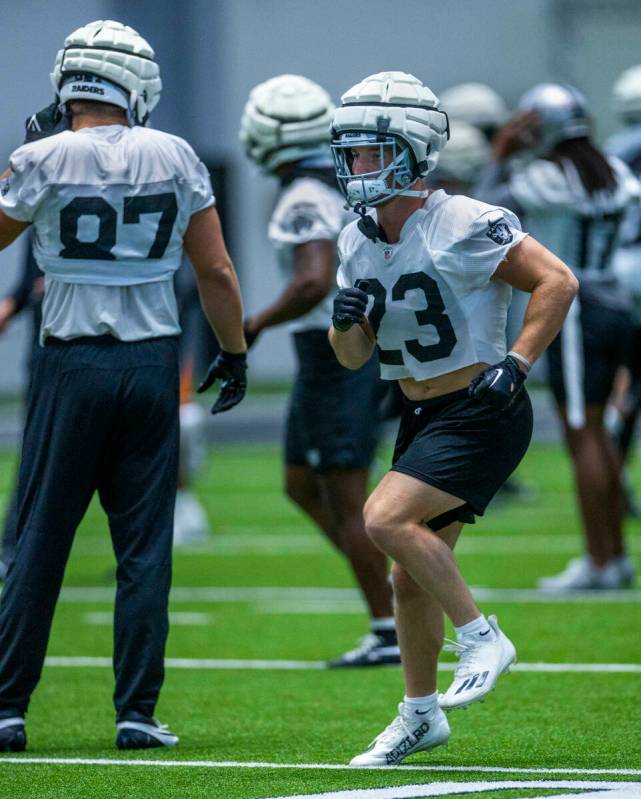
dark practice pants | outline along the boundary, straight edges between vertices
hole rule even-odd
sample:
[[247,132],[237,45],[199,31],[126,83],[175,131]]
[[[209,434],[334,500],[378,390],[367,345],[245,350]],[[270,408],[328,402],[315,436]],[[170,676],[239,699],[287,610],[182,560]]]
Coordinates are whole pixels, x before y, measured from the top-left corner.
[[132,711],[152,717],[164,676],[164,651],[168,628],[168,596],[171,578],[171,555],[178,454],[178,346],[175,337],[124,343],[106,335],[63,342],[49,339],[36,364],[29,399],[19,479],[16,549],[0,599],[0,716],[24,714],[41,673],[55,607],[74,535],[96,489],[108,518],[117,565],[114,641],[115,704],[119,720]]

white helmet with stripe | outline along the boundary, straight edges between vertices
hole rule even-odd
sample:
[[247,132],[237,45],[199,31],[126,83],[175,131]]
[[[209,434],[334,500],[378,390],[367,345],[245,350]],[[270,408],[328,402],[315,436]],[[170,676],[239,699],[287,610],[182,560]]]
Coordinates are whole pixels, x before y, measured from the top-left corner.
[[560,142],[590,135],[591,127],[590,118],[586,99],[579,90],[569,85],[550,83],[535,85],[525,93],[520,100],[517,107],[520,112],[536,112],[539,120],[537,145],[531,150],[534,154],[543,155]]
[[316,83],[300,75],[284,74],[272,78],[254,87],[245,106],[241,120],[239,136],[248,156],[269,173],[284,163],[328,153],[330,124],[334,107],[329,93]]
[[146,40],[132,28],[116,21],[99,19],[76,30],[66,37],[63,48],[58,52],[51,77],[54,90],[62,104],[74,99],[113,103],[126,109],[131,123],[145,125],[153,109],[159,101],[162,85],[154,51]]
[[[339,186],[351,206],[373,206],[381,204],[398,195],[425,196],[425,192],[411,190],[411,185],[436,167],[440,151],[445,145],[449,136],[448,116],[439,109],[438,98],[420,80],[408,73],[392,71],[371,75],[347,91],[342,97],[342,106],[335,110],[332,122],[332,149]],[[375,172],[355,175],[351,173],[353,147],[379,147],[380,168]],[[391,162],[388,157],[391,148]]]

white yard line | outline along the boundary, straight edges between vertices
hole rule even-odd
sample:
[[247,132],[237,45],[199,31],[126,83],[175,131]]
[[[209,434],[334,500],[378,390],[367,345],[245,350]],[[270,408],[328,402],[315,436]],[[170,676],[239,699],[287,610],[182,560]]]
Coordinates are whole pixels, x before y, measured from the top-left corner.
[[[326,669],[326,663],[322,661],[272,659],[207,659],[185,658],[166,658],[165,664],[167,668],[194,670],[200,669],[207,670],[321,670]],[[529,673],[607,673],[637,674],[641,673],[641,664],[593,663],[518,663],[511,666],[511,670]],[[62,668],[85,667],[94,668],[111,668],[112,662],[109,657],[73,656],[48,656],[45,661],[45,666]],[[439,671],[453,671],[457,663],[449,662],[439,663]]]
[[[204,542],[195,546],[177,550],[177,555],[196,556],[205,554],[222,555],[248,555],[252,554],[271,555],[329,554],[333,552],[331,545],[321,536],[313,532],[303,535],[295,533],[290,534],[268,535],[256,534],[253,530],[244,534],[240,528],[237,534],[215,534]],[[579,533],[554,535],[536,533],[515,536],[505,535],[476,535],[472,533],[467,537],[462,538],[457,547],[457,553],[486,555],[507,554],[579,554],[582,545]],[[74,551],[80,554],[112,554],[112,548],[108,533],[103,536],[81,536],[74,544]],[[632,552],[639,552],[641,548],[636,537],[631,537]]]
[[[171,603],[259,603],[259,610],[265,611],[271,603],[291,603],[287,612],[295,613],[302,603],[307,603],[306,613],[322,612],[324,605],[327,613],[336,613],[340,603],[345,603],[345,613],[353,613],[357,602],[360,608],[364,607],[358,590],[353,588],[297,587],[175,586],[171,592]],[[568,594],[557,594],[536,589],[472,587],[472,591],[477,600],[511,604],[587,603],[612,604],[641,602],[641,589],[631,589],[616,591],[587,591]],[[85,603],[114,602],[115,587],[101,586],[76,587],[70,586],[62,589],[59,601],[66,603]],[[280,604],[277,612],[284,613],[287,605]]]
[[[360,788],[284,797],[271,797],[271,799],[428,799],[435,797],[474,793],[479,794],[501,790],[563,790],[570,789],[572,793],[555,794],[556,799],[619,799],[639,799],[641,782],[609,782],[565,780],[530,780],[524,781],[502,780],[491,782],[449,782],[395,786],[384,788]],[[549,794],[531,799],[554,799]]]
[[[502,790],[570,790],[574,793],[555,794],[555,799],[618,799],[638,799],[641,782],[612,782],[564,780],[529,780],[525,781],[501,780],[490,782],[449,782],[395,786],[384,788],[360,788],[284,797],[271,797],[271,799],[428,799],[434,797],[473,793],[480,794]],[[553,799],[550,794],[531,799]]]
[[445,766],[417,765],[351,767],[345,764],[250,762],[227,761],[191,760],[83,758],[23,757],[0,755],[0,767],[4,764],[46,764],[149,767],[227,768],[314,770],[342,770],[351,772],[366,771],[418,771],[448,773],[534,774],[545,775],[641,776],[641,769],[627,769],[533,768],[486,766]]
[[[211,614],[196,612],[169,612],[169,621],[172,626],[205,626],[213,624]],[[113,612],[88,612],[83,615],[83,619],[85,623],[93,626],[111,626],[113,623]]]

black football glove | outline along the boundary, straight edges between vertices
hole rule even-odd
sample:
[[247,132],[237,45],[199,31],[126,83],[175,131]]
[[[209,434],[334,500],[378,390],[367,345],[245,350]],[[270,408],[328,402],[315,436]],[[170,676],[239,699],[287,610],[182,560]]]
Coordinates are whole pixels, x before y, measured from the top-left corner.
[[206,376],[196,391],[202,393],[212,386],[217,379],[221,379],[222,383],[218,397],[211,409],[211,413],[215,414],[226,411],[241,402],[246,393],[247,383],[246,375],[247,369],[247,356],[245,352],[236,354],[221,351],[216,357],[209,368]]
[[39,140],[66,130],[70,129],[70,121],[69,116],[60,112],[58,102],[54,102],[40,111],[33,114],[25,120],[25,143]]
[[332,321],[333,325],[338,331],[343,332],[347,331],[355,324],[360,324],[365,320],[369,296],[363,289],[355,288],[343,288],[339,290],[334,299]]
[[509,354],[504,360],[485,369],[470,382],[468,392],[470,397],[484,404],[500,410],[506,410],[515,399],[521,389],[526,378],[526,374],[520,368],[517,361]]

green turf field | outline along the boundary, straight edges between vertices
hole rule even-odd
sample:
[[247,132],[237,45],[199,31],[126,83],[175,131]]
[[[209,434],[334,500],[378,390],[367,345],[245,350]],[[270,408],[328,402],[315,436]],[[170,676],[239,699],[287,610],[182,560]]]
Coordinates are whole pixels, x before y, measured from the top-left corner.
[[[512,504],[491,509],[486,519],[463,532],[459,553],[461,567],[486,612],[494,612],[518,648],[520,669],[501,680],[488,702],[449,716],[453,734],[448,748],[409,757],[406,769],[350,770],[341,767],[390,721],[402,696],[401,672],[395,668],[340,672],[322,670],[322,662],[353,646],[367,630],[364,610],[344,563],[280,493],[280,456],[274,447],[217,449],[196,488],[208,509],[215,533],[206,547],[176,554],[167,676],[157,715],[182,737],[176,750],[120,754],[113,746],[112,676],[109,666],[114,569],[106,526],[98,506],[93,506],[77,540],[58,609],[46,667],[28,718],[29,750],[23,755],[0,758],[0,798],[71,799],[209,797],[228,799],[329,795],[338,799],[389,799],[433,796],[442,783],[458,782],[442,795],[501,799],[589,793],[609,783],[622,783],[614,799],[641,797],[641,646],[638,591],[572,602],[544,601],[534,589],[538,575],[557,572],[580,546],[568,465],[558,447],[533,445],[519,473],[539,494],[521,508]],[[12,457],[0,457],[0,487],[6,500],[12,476]],[[628,527],[637,561],[641,547],[640,522],[631,522]],[[564,671],[541,671],[542,664],[565,664]],[[441,671],[441,688],[446,686],[451,673]],[[635,469],[635,482],[641,486],[641,469]]]

